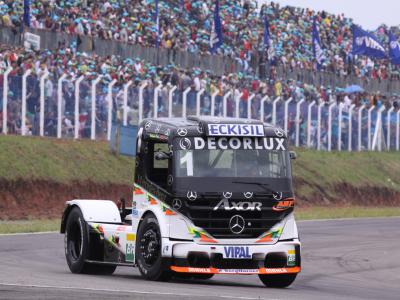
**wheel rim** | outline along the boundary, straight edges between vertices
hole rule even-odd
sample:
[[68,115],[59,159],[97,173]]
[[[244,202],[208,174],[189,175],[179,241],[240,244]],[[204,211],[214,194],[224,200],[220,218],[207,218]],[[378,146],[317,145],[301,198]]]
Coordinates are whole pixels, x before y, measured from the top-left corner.
[[148,267],[152,267],[156,262],[160,255],[160,242],[158,230],[153,226],[150,227],[152,228],[147,229],[140,240],[140,254],[142,257],[145,263]]
[[68,251],[74,261],[75,261],[79,259],[81,255],[82,245],[82,237],[83,239],[80,223],[79,221],[78,221],[71,224],[68,234],[68,241],[67,239]]

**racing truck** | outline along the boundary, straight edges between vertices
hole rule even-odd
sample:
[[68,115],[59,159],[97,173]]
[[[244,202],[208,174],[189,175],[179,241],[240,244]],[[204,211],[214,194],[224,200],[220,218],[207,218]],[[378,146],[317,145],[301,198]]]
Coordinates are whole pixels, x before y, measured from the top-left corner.
[[136,143],[135,172],[131,206],[123,201],[116,202],[105,200],[67,200],[61,223],[61,231],[64,235],[65,255],[71,273],[113,274],[117,266],[135,266],[146,280],[165,281],[173,277],[192,279],[208,279],[216,274],[243,275],[256,274],[265,286],[283,288],[293,283],[301,268],[301,245],[293,212],[295,204],[292,182],[291,160],[296,157],[295,152],[289,151],[286,133],[281,128],[255,120],[232,118],[189,116],[185,118],[168,118],[146,119],[139,125]]

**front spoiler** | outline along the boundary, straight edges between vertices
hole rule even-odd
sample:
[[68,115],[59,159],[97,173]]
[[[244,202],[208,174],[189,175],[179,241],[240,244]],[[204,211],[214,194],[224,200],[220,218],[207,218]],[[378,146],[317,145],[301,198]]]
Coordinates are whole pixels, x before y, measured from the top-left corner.
[[175,272],[182,273],[206,274],[218,274],[241,275],[245,275],[262,274],[266,275],[279,274],[293,274],[301,272],[301,267],[279,268],[270,268],[248,269],[226,269],[208,268],[204,268],[186,267],[170,266],[171,270]]

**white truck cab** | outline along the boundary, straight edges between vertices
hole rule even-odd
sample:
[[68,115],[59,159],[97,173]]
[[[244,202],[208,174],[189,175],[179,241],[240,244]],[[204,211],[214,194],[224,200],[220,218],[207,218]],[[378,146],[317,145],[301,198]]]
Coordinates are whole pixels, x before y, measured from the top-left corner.
[[189,117],[185,118],[146,119],[142,123],[138,132],[136,152],[135,177],[131,207],[125,207],[124,203],[118,207],[114,202],[102,200],[68,200],[62,221],[61,232],[65,234],[65,252],[68,265],[73,273],[95,273],[112,274],[117,266],[136,266],[144,278],[151,280],[167,280],[173,277],[198,278],[207,279],[216,274],[238,274],[245,275],[256,274],[267,287],[287,287],[294,281],[301,268],[300,243],[293,211],[295,202],[292,185],[291,158],[295,158],[295,154],[289,151],[285,132],[281,129],[255,120],[208,117]]

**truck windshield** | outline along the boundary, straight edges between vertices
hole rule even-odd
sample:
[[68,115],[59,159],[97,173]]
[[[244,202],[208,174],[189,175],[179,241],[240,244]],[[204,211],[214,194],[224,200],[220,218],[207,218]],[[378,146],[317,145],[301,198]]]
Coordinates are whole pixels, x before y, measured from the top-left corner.
[[260,150],[211,150],[203,149],[201,150],[179,150],[175,152],[175,177],[229,177],[274,178],[291,178],[291,172],[288,151]]

